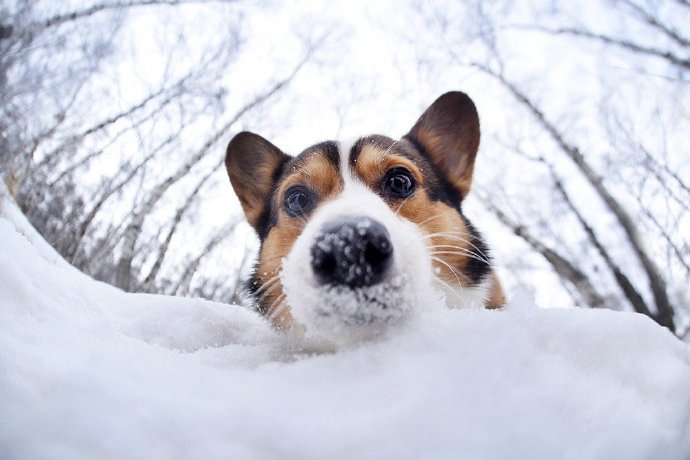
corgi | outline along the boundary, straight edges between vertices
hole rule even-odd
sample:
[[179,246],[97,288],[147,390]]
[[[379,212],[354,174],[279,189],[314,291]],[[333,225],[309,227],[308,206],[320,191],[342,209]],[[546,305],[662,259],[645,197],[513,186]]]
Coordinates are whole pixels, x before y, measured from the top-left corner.
[[421,305],[440,297],[450,308],[465,307],[498,308],[506,301],[485,241],[463,213],[462,205],[469,192],[480,139],[479,117],[473,101],[463,92],[447,92],[430,105],[406,135],[397,140],[380,135],[368,135],[349,142],[326,141],[310,147],[293,158],[262,137],[250,132],[240,132],[228,143],[225,162],[229,178],[246,217],[260,239],[259,257],[246,288],[257,309],[279,328],[295,327],[332,340],[361,340],[401,322]]

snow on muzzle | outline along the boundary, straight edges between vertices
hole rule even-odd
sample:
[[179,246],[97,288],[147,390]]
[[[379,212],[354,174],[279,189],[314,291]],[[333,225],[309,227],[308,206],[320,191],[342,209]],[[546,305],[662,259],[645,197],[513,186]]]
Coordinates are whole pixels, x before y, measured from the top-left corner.
[[344,286],[352,289],[366,287],[377,284],[381,281],[391,265],[393,253],[393,249],[389,234],[385,227],[380,223],[367,217],[349,217],[330,222],[324,226],[316,238],[311,249],[311,266],[317,281],[323,285]]
[[414,294],[410,281],[410,273],[401,268],[410,266],[403,254],[396,251],[405,235],[396,234],[396,228],[371,217],[340,214],[313,222],[299,238],[285,262],[281,276],[293,317],[310,332],[335,340],[369,337],[402,320],[410,310]]
[[342,217],[324,224],[315,237],[311,249],[311,266],[314,278],[320,286],[322,297],[314,307],[314,313],[326,320],[334,320],[347,326],[360,326],[380,324],[399,319],[403,314],[405,300],[400,290],[404,282],[404,276],[393,274],[391,269],[394,255],[394,250],[388,230],[379,222],[368,217]]
[[[424,242],[424,235],[415,224],[397,215],[381,198],[364,188],[352,185],[349,192],[319,208],[309,221],[283,261],[280,276],[287,303],[295,323],[304,327],[308,335],[314,335],[344,343],[372,337],[412,317],[412,313],[437,295],[431,284],[433,277],[430,256]],[[366,209],[361,205],[366,202]]]

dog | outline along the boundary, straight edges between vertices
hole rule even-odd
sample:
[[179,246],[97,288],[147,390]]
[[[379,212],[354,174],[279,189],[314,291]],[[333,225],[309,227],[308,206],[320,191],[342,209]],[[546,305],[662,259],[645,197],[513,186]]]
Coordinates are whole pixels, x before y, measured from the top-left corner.
[[347,142],[328,141],[311,146],[293,158],[262,137],[249,131],[237,134],[228,144],[225,161],[229,178],[246,217],[261,241],[258,262],[246,287],[259,312],[267,316],[277,328],[296,327],[333,340],[362,340],[401,322],[419,306],[440,297],[450,308],[469,307],[498,308],[506,299],[484,239],[463,213],[462,205],[469,192],[480,139],[479,117],[474,102],[463,92],[446,92],[430,105],[407,134],[397,141],[381,135],[370,135]]

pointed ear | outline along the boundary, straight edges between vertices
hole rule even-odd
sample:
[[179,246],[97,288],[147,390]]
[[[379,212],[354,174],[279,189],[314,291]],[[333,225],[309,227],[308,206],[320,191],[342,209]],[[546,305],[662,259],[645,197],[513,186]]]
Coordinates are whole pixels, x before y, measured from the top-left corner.
[[435,164],[459,193],[462,200],[466,197],[471,186],[474,163],[479,146],[480,136],[479,119],[475,105],[467,95],[461,92],[448,92],[439,97],[424,113],[406,136],[410,140]]
[[291,158],[267,140],[260,136],[250,132],[241,132],[232,139],[227,148],[225,163],[232,186],[239,199],[247,220],[258,233],[260,233],[269,203],[268,199],[283,165]]

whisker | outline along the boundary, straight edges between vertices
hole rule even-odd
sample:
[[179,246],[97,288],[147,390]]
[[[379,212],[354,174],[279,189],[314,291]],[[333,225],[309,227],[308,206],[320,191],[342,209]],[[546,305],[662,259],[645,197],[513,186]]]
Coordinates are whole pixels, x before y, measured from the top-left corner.
[[275,275],[269,279],[258,288],[255,292],[255,294],[259,294],[260,293],[264,290],[268,288],[272,285],[279,279],[279,275]]
[[425,235],[424,238],[432,238],[438,236],[461,236],[461,233],[456,231],[443,231],[441,232],[436,232]]
[[308,224],[308,220],[307,219],[304,215],[298,214],[296,217],[306,226]]
[[460,284],[459,288],[459,292],[460,290],[459,294],[456,289],[455,289],[446,282],[437,277],[436,276],[436,281],[443,285],[459,299],[462,300],[462,296],[461,295],[463,291],[463,288]]
[[269,320],[273,323],[275,319],[281,316],[287,309],[287,304],[283,303],[281,303],[274,311],[271,315],[270,314]]
[[280,284],[276,284],[272,286],[262,294],[261,294],[259,298],[259,302],[263,302],[266,298],[275,293],[276,290],[282,287]]
[[286,295],[287,294],[283,293],[275,299],[268,308],[267,311],[270,312],[269,317],[270,320],[273,320],[277,315],[276,310],[278,310],[283,306],[285,305],[284,302]]
[[395,140],[386,150],[383,154],[384,155],[388,154],[392,149],[399,141],[400,140]]
[[436,249],[445,248],[456,249],[464,254],[477,257],[489,265],[491,265],[490,260],[482,253],[479,254],[467,248],[462,247],[453,245],[437,244],[435,245],[428,245],[427,248],[431,250]]
[[432,256],[432,259],[444,265],[449,268],[456,278],[457,281],[460,286],[461,282],[458,276],[458,275],[451,265],[441,259],[437,257]]
[[423,236],[423,239],[434,238],[432,237],[438,236],[445,237],[449,239],[455,239],[468,244],[478,251],[480,255],[486,259],[487,263],[489,263],[488,260],[489,259],[487,255],[483,253],[483,251],[470,241],[463,237],[458,233],[442,232],[438,232]]
[[405,198],[398,207],[396,211],[395,212],[396,215],[399,215],[399,213],[404,204],[412,197],[410,196],[406,198]]
[[430,255],[439,255],[443,254],[450,255],[456,255],[465,256],[483,263],[490,265],[490,262],[485,259],[474,253],[469,251],[465,252],[455,251],[432,251]]

